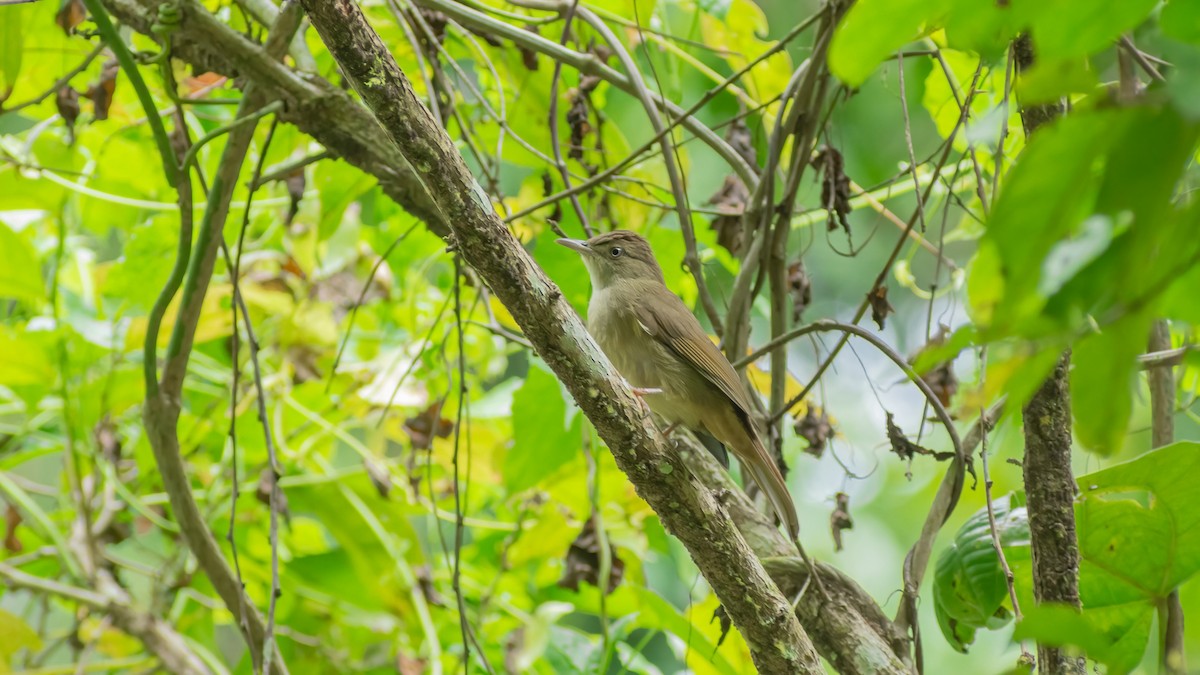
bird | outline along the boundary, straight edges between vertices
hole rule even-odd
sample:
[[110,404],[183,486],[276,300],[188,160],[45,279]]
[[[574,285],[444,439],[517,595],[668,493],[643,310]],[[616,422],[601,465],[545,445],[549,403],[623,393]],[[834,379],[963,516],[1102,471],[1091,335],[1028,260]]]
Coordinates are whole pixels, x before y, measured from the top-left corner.
[[668,422],[667,434],[677,426],[710,434],[729,448],[761,489],[794,542],[798,536],[799,522],[794,503],[778,467],[766,449],[752,419],[750,399],[732,365],[712,341],[683,301],[669,289],[648,240],[629,230],[616,230],[584,240],[560,238],[557,243],[579,253],[593,285],[587,311],[587,330],[636,395],[656,414]]

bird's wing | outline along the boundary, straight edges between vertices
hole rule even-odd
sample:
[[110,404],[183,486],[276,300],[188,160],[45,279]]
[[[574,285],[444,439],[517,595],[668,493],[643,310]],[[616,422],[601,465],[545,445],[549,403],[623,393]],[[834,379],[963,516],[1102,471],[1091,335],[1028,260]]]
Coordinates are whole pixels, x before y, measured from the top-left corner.
[[[730,399],[748,419],[750,407],[745,391],[735,371],[723,354],[709,338],[694,316],[677,296],[663,286],[647,289],[647,294],[653,294],[655,302],[637,302],[636,317],[639,325],[645,332],[668,348],[697,371]],[[649,310],[652,305],[655,311]]]

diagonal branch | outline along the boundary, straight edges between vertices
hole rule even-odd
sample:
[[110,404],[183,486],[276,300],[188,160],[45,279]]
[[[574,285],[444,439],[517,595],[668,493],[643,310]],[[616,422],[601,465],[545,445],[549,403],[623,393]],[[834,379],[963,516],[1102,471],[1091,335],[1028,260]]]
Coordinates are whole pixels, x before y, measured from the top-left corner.
[[564,383],[612,451],[618,466],[627,473],[642,497],[656,510],[665,526],[683,542],[748,643],[759,670],[774,673],[823,673],[813,644],[737,529],[713,498],[666,449],[615,370],[592,341],[571,306],[506,229],[449,138],[419,100],[380,39],[351,0],[303,0],[312,23],[352,83],[421,176],[430,194],[438,195],[438,206],[452,228],[451,245],[480,275],[512,314],[542,357]]

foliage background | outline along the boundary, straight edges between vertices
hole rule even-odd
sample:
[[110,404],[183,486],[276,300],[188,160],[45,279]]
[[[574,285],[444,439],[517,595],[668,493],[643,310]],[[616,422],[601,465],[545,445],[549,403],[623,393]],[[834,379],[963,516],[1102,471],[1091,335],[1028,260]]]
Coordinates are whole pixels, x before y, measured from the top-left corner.
[[[222,261],[205,302],[185,385],[180,435],[196,496],[238,567],[255,604],[267,607],[272,581],[266,470],[268,430],[281,457],[287,521],[280,529],[279,645],[294,672],[412,672],[460,669],[462,610],[492,667],[551,672],[625,667],[634,672],[746,672],[750,657],[736,630],[720,646],[714,599],[685,553],[637,496],[550,372],[521,343],[511,318],[472,275],[460,276],[443,242],[384,195],[373,179],[343,162],[327,158],[251,194],[244,185],[255,162],[270,171],[321,149],[295,127],[261,122],[225,228],[231,248],[245,226],[240,282],[260,351],[267,417],[260,422],[244,327],[235,353],[232,276]],[[106,74],[107,54],[97,54],[71,81],[78,90],[115,82],[110,106],[85,101],[75,125],[65,124],[51,84],[93,53],[97,40],[63,33],[60,6],[44,2],[0,9],[0,58],[8,96],[0,123],[0,294],[6,300],[0,338],[0,484],[7,506],[4,558],[32,575],[54,580],[71,567],[80,490],[124,505],[99,537],[104,560],[139,606],[166,617],[217,671],[248,672],[249,658],[233,621],[176,536],[142,424],[142,348],[149,311],[174,261],[179,219],[143,112],[124,73]],[[882,356],[853,344],[837,361],[806,404],[831,414],[836,434],[818,458],[790,428],[782,443],[809,551],[856,579],[892,615],[898,606],[902,557],[917,536],[943,469],[926,457],[907,463],[888,452],[885,413],[934,451],[949,449],[943,433],[923,424],[924,400]],[[550,151],[552,61],[450,26],[437,49],[443,96],[455,103],[447,128],[503,214],[517,212],[563,186],[545,157]],[[914,51],[940,47],[955,82],[929,53],[869,65],[852,96],[841,90],[822,137],[845,157],[845,173],[902,218],[917,206],[907,168],[911,150],[925,175],[960,112],[953,100],[981,59],[936,33],[908,46]],[[613,26],[655,88],[685,107],[819,7],[811,2],[597,0],[586,4]],[[819,180],[807,178],[787,250],[803,257],[813,288],[804,319],[849,316],[889,257],[897,228],[874,209],[855,205],[847,231],[826,229]],[[141,645],[103,619],[51,595],[12,589],[0,597],[0,648],[14,671],[75,663],[135,672],[152,664]],[[986,183],[992,182],[997,128],[1007,118],[1005,153],[1010,162],[1025,145],[1014,106],[1006,106],[1003,52],[983,55],[986,71],[967,131],[955,137],[954,171],[932,193],[923,239],[965,268],[985,228],[966,150],[978,147]],[[594,226],[636,228],[652,240],[673,289],[694,305],[696,282],[681,264],[684,248],[660,156],[651,154],[582,199]],[[895,313],[879,334],[902,354],[914,354],[939,328],[969,323],[964,282],[926,249],[911,244],[887,278]],[[724,91],[696,113],[699,120],[719,130],[748,106],[748,133],[761,157],[787,79],[812,48],[809,32],[741,80],[741,96]],[[708,286],[723,307],[739,263],[717,240],[710,200],[730,171],[706,145],[688,141],[679,147]],[[654,137],[639,102],[601,83],[591,93],[583,160],[568,163],[579,176],[613,163]],[[512,220],[512,229],[582,313],[589,283],[574,254],[554,245],[547,217],[576,237],[583,228],[568,204]],[[982,633],[965,657],[936,635],[932,596],[926,587],[921,604],[927,672],[1006,672],[1020,655],[1007,630]],[[192,139],[217,130],[232,119],[235,84],[171,63],[180,94],[204,99],[184,109]],[[589,584],[564,589],[572,544],[595,508],[621,581],[608,597]],[[407,74],[423,72],[435,43],[405,35],[422,27],[408,4],[364,3],[365,10]],[[1139,379],[1120,451],[1108,456],[1077,452],[1078,475],[1139,455],[1149,448],[1147,397]],[[1021,490],[1019,421],[1010,414],[988,440],[996,495]],[[1173,38],[1152,17],[1129,25],[1138,46],[1184,65],[1196,63],[1194,48]],[[954,408],[964,420],[978,414],[981,365],[965,351],[953,368],[964,385]],[[1089,92],[1117,78],[1115,50],[1088,52],[1085,84],[1054,93]],[[791,344],[789,392],[797,392],[819,363],[820,342]],[[855,525],[837,553],[827,524],[838,492],[848,493]],[[580,76],[564,68],[555,110],[563,137]],[[262,32],[239,4],[206,3],[225,23],[251,33]],[[951,533],[985,503],[981,489],[967,491],[946,529]],[[313,31],[306,33],[317,73],[337,82],[337,69]],[[164,115],[173,105],[156,65],[141,68]],[[766,297],[754,306],[752,345],[769,333]],[[1182,402],[1194,401],[1197,361],[1180,370]],[[221,140],[198,151],[198,168],[215,173]],[[1196,438],[1196,416],[1185,406],[1176,434]],[[1184,607],[1200,607],[1195,581],[1182,587]],[[1200,625],[1190,622],[1187,646],[1200,648]],[[552,40],[562,35],[556,22],[535,29]],[[583,50],[595,35],[582,29],[573,43]],[[132,45],[153,52],[154,43],[135,33]],[[1195,317],[1194,292],[1178,315]],[[765,393],[765,371],[750,373]],[[242,493],[232,514],[234,480]],[[412,77],[425,96],[429,80]]]

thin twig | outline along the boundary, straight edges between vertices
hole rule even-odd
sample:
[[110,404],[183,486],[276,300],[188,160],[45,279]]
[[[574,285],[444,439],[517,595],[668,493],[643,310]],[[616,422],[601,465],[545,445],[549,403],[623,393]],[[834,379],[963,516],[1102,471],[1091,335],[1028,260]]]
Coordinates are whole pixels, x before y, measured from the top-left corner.
[[[830,366],[837,355],[848,341],[848,336],[842,336],[800,392],[780,409],[772,413],[771,421],[773,422],[787,413],[805,399],[816,383]],[[976,86],[982,71],[982,66],[977,69],[955,127],[951,132],[943,146],[942,155],[934,169],[934,174],[939,174],[946,163],[953,148],[952,140],[965,124],[970,110],[970,103],[977,90]],[[895,262],[909,233],[912,229],[920,216],[920,209],[915,209],[908,222],[906,230],[902,233],[889,256],[868,291],[881,285]],[[863,298],[851,323],[857,324],[864,317],[869,307],[869,298]],[[937,182],[931,181],[921,198],[927,200]]]
[[[980,412],[980,456],[985,492],[985,499],[991,539],[1005,578],[1007,588],[1015,617],[1018,623],[1022,620],[1022,616],[1014,584],[1014,575],[1007,561],[1000,538],[996,520],[992,492],[993,485],[989,470],[987,438],[990,429],[986,423],[987,415],[986,411],[981,407]],[[986,361],[987,357],[986,346],[980,348],[980,373],[986,373]],[[979,385],[983,386],[983,374]]]
[[39,104],[46,99],[68,86],[73,78],[85,70],[105,49],[105,43],[99,43],[85,57],[83,61],[59,78],[45,91],[33,98],[11,107],[6,107],[0,104],[0,111],[7,113],[16,112],[28,107]]
[[[1164,671],[1170,675],[1182,675],[1187,672],[1184,627],[1184,613],[1178,589],[1172,589],[1166,598],[1161,601],[1158,607],[1162,648],[1161,661]],[[1157,448],[1171,444],[1175,441],[1174,420],[1176,393],[1174,373],[1172,367],[1158,367],[1150,370],[1147,375],[1152,415],[1152,447]],[[1166,320],[1157,320],[1153,326],[1148,344],[1148,348],[1160,353],[1171,349],[1171,330]]]
[[1164,77],[1147,58],[1146,54],[1139,50],[1128,35],[1122,35],[1118,41],[1119,44],[1150,77],[1157,82],[1161,82],[1166,81]]
[[363,305],[366,295],[375,279],[379,269],[385,263],[397,246],[409,236],[420,224],[419,222],[412,225],[399,235],[376,261],[365,281],[356,301],[350,310],[347,320],[347,326],[339,348],[329,372],[329,376],[326,383],[325,392],[329,392],[332,382],[342,358],[354,326],[356,316],[359,308]]
[[285,163],[264,174],[247,185],[250,190],[256,190],[268,183],[286,178],[295,172],[311,164],[334,157],[327,149],[322,151]]
[[[659,139],[667,175],[674,195],[675,207],[686,248],[684,261],[696,282],[699,300],[716,335],[723,335],[722,319],[707,285],[698,254],[694,228],[683,178],[670,134],[666,134]],[[642,105],[654,131],[659,135],[666,130],[654,97],[649,90],[642,75],[630,53],[606,24],[587,8],[579,8],[577,12],[580,19],[593,28],[613,51],[622,65],[637,97]]]
[[[926,232],[925,203],[920,188],[920,182],[917,173],[917,166],[912,137],[911,123],[906,95],[905,84],[903,55],[898,53],[898,62],[897,71],[899,87],[899,97],[904,125],[904,131],[905,145],[908,152],[909,162],[909,168],[915,188],[916,206],[921,232]],[[952,92],[954,89],[952,83],[951,85]]]
[[[576,192],[571,191],[571,178],[562,154],[558,120],[559,88],[563,62],[555,60],[549,92],[549,102],[548,123],[554,162],[566,191],[570,191],[569,200],[587,237],[591,239],[595,234]],[[570,29],[580,0],[573,0],[564,15],[560,44],[565,46],[570,36]],[[553,220],[546,221],[559,237],[567,236],[558,223]]]

